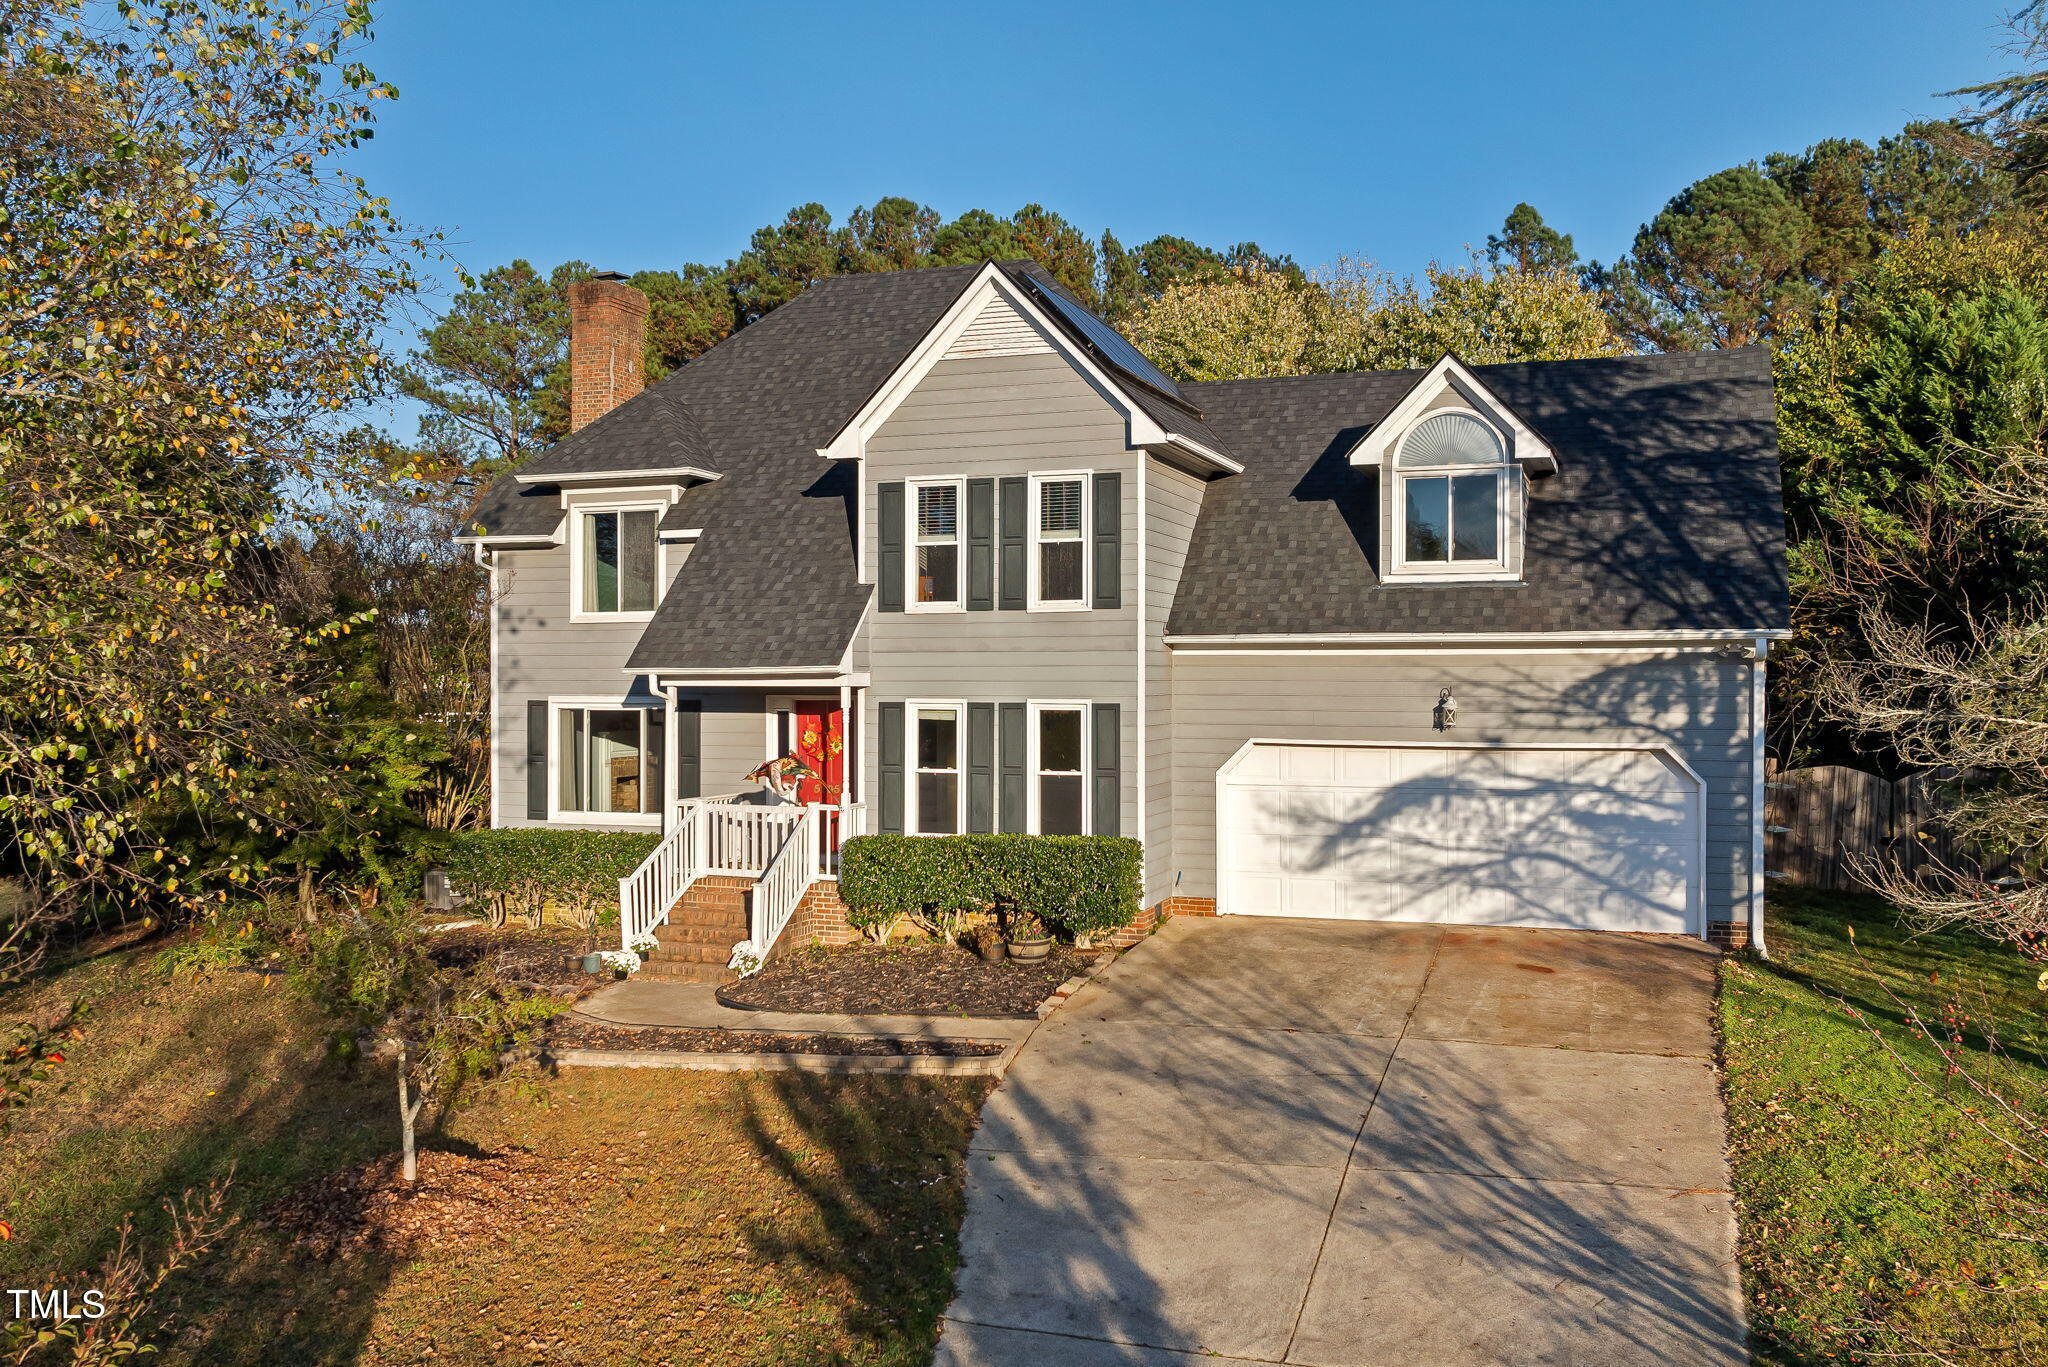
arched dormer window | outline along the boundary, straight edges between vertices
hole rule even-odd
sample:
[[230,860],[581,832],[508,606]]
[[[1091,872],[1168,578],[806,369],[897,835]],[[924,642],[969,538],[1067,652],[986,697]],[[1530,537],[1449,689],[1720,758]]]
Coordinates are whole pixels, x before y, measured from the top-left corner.
[[1395,574],[1434,578],[1500,578],[1514,573],[1522,477],[1499,430],[1471,410],[1436,410],[1415,423],[1399,440],[1393,465]]

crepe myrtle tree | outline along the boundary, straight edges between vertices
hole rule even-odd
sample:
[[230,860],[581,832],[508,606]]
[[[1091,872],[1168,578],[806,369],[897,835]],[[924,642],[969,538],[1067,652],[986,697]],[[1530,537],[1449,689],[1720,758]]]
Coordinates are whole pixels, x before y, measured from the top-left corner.
[[428,952],[427,935],[403,913],[373,907],[334,917],[290,938],[292,983],[334,1022],[336,1051],[351,1057],[366,1046],[393,1059],[402,1151],[402,1177],[408,1184],[417,1180],[416,1137],[421,1116],[430,1101],[444,1111],[459,1102],[469,1087],[499,1073],[506,1055],[525,1046],[540,1026],[564,1009],[559,1001],[501,981],[486,963],[461,968],[438,965]]

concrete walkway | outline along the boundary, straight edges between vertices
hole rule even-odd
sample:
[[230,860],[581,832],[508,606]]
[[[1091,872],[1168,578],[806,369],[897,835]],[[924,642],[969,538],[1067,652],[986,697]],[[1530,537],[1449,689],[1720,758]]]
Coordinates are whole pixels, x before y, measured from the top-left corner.
[[1176,921],[1102,975],[1034,1034],[986,1107],[971,1152],[962,1266],[936,1367],[1186,1367],[1218,1361],[1353,1367],[1640,1364],[1729,1367],[1747,1362],[1713,1049],[1714,952],[1696,941],[1602,934],[1227,917]]

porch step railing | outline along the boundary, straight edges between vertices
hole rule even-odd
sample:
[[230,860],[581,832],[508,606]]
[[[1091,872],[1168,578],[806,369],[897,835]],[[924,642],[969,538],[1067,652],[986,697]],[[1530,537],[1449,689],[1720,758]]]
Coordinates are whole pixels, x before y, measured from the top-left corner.
[[700,811],[684,806],[671,830],[632,873],[619,881],[622,948],[630,950],[667,917],[678,898],[702,872],[699,854],[702,841],[703,818]]
[[[837,877],[840,851],[844,841],[866,832],[867,811],[864,804],[769,806],[737,800],[737,795],[681,800],[671,830],[633,873],[620,881],[622,947],[629,948],[666,920],[673,906],[697,878],[713,875],[756,877],[765,886],[770,869],[787,866],[785,877],[803,880],[772,929],[777,935],[812,880]],[[773,942],[759,940],[764,923],[756,912],[753,940],[764,949]],[[799,827],[807,833],[802,841],[792,839]],[[764,895],[757,891],[754,902],[758,910]]]
[[751,895],[750,938],[754,951],[754,965],[757,970],[815,879],[822,810],[814,805],[795,809],[801,814],[753,887]]

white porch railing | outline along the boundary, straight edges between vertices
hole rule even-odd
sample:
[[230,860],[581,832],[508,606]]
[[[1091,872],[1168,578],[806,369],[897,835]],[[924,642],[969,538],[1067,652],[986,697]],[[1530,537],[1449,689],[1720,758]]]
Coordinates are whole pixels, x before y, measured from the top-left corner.
[[[681,800],[669,833],[632,874],[620,881],[622,947],[629,948],[666,919],[674,904],[697,878],[710,875],[756,877],[754,941],[765,949],[773,940],[761,941],[763,892],[771,869],[787,865],[785,877],[802,879],[772,930],[777,935],[812,880],[837,877],[840,851],[844,841],[866,832],[867,813],[864,804],[770,806],[738,801],[736,795]],[[791,838],[800,826],[808,833],[801,842]]]
[[700,812],[684,807],[667,835],[630,875],[619,881],[622,947],[629,950],[663,921],[684,890],[702,873],[699,857],[703,821]]
[[751,892],[750,938],[759,962],[779,937],[808,888],[816,879],[817,858],[814,852],[819,848],[820,810],[817,806],[793,809],[802,813],[758,879]]

